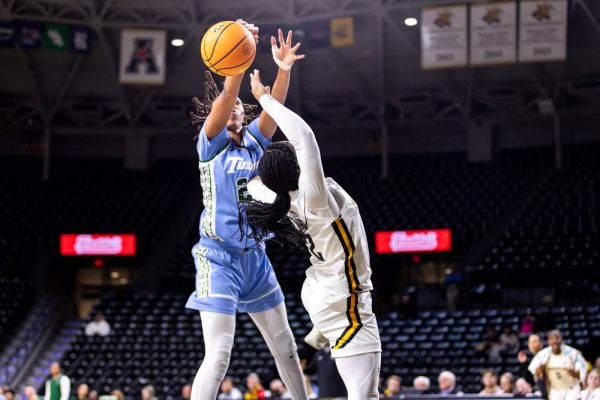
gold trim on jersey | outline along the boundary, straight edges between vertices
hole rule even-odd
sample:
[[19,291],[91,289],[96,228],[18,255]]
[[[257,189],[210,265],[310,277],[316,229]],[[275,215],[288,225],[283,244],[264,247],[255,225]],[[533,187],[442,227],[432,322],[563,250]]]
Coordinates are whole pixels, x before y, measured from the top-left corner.
[[362,292],[357,276],[356,269],[356,265],[354,261],[354,254],[355,246],[347,226],[342,218],[338,217],[331,225],[342,245],[346,256],[345,263],[345,273],[348,284],[350,295],[347,299],[347,309],[346,313],[349,323],[348,327],[344,330],[341,336],[337,339],[335,344],[332,349],[340,349],[348,344],[363,326],[360,317],[358,309],[358,292]]
[[341,336],[337,339],[335,344],[332,349],[340,349],[346,346],[354,337],[359,331],[363,325],[361,321],[358,309],[358,293],[353,293],[347,300],[347,310],[346,314],[348,318],[349,325],[343,332]]

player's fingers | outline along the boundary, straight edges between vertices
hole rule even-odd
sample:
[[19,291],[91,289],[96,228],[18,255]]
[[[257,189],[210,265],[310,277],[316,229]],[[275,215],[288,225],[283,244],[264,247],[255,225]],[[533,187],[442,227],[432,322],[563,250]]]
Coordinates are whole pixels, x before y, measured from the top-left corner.
[[285,44],[282,31],[281,29],[278,29],[278,38],[280,46],[280,47],[284,47],[285,45]]
[[276,40],[274,36],[271,36],[271,44],[272,48],[273,46],[277,46]]
[[292,36],[292,32],[293,31],[289,30],[287,35],[286,44],[289,47],[291,47]]
[[265,89],[267,92],[268,93],[270,94],[270,86],[266,86]]
[[304,59],[305,57],[305,55],[303,54],[299,55],[296,55],[295,58],[297,60]]
[[292,49],[292,51],[296,51],[301,47],[301,43],[299,41]]

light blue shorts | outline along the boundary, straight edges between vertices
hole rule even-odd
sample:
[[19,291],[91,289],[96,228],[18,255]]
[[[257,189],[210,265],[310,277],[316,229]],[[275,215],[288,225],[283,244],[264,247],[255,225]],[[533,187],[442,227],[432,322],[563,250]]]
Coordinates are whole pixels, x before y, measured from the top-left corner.
[[238,312],[256,313],[271,309],[284,302],[284,297],[270,262],[266,255],[264,242],[246,250],[203,239],[191,249],[196,268],[195,292],[191,294],[186,304],[187,308],[203,311],[231,314]]

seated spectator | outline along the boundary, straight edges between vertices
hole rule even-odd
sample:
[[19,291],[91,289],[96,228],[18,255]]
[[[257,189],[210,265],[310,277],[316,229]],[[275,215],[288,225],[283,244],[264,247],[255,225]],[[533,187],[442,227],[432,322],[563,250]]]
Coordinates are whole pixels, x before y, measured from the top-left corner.
[[497,332],[493,327],[489,327],[488,331],[484,337],[484,340],[480,343],[475,348],[478,353],[483,355],[487,355],[490,361],[495,361],[500,360],[500,355],[501,347]]
[[244,395],[244,400],[253,400],[269,398],[270,394],[268,391],[265,391],[261,384],[259,376],[255,373],[250,373],[247,377],[246,381],[246,385],[247,389]]
[[523,378],[518,378],[515,385],[516,388],[515,395],[525,397],[534,395],[533,394],[532,386],[531,386],[528,381]]
[[151,385],[145,385],[141,390],[141,399],[144,400],[157,400],[155,388]]
[[315,353],[311,361],[307,363],[304,372],[307,374],[316,375],[316,381],[319,391],[319,396],[325,398],[332,398],[347,397],[348,395],[343,381],[338,371],[334,360],[331,356],[330,346],[326,346]]
[[192,387],[190,384],[187,384],[182,387],[181,395],[181,399],[184,400],[189,400],[191,399],[191,395]]
[[527,313],[527,314],[521,321],[519,333],[525,334],[527,333],[531,333],[534,331],[534,327],[535,319],[531,314],[532,313]]
[[500,337],[500,345],[501,351],[511,355],[516,354],[519,349],[520,345],[519,338],[517,334],[510,326],[506,326],[503,332]]
[[413,384],[414,388],[421,394],[430,394],[430,388],[431,384],[429,378],[425,376],[418,376],[414,379]]
[[307,392],[309,396],[309,399],[318,399],[319,397],[318,388],[314,387],[314,386],[311,379],[308,375],[304,375],[305,385],[307,389]]
[[504,395],[505,394],[510,394],[510,395],[514,394],[514,377],[512,373],[509,372],[503,373],[500,378],[500,387]]
[[283,383],[280,379],[275,379],[271,381],[269,386],[271,394],[271,399],[278,400],[287,400],[292,399],[291,395]]
[[450,371],[443,371],[438,375],[439,394],[444,396],[447,395],[462,395],[463,393],[456,388],[456,378],[455,374]]
[[99,398],[98,392],[95,390],[91,390],[89,394],[89,400],[98,400]]
[[581,400],[600,400],[600,372],[596,369],[592,369],[588,375],[586,381],[587,385],[586,389],[582,392],[581,396]]
[[83,383],[77,387],[76,392],[76,399],[79,400],[89,400],[89,387],[87,384]]
[[25,400],[39,400],[40,398],[37,394],[36,389],[32,386],[26,386],[23,390],[23,392]]
[[478,394],[481,396],[497,396],[503,394],[502,390],[500,388],[497,384],[497,373],[492,369],[486,369],[482,371],[482,378],[483,390]]
[[110,334],[111,329],[109,324],[104,318],[102,314],[98,312],[95,316],[94,319],[87,324],[85,330],[85,334],[88,336],[106,336]]
[[241,400],[244,398],[241,391],[235,387],[232,377],[227,376],[223,381],[220,388],[222,392],[218,396],[218,400]]
[[401,389],[401,378],[396,375],[392,375],[387,378],[386,383],[386,388],[384,389],[383,398],[388,399],[392,399],[399,398]]
[[6,400],[14,400],[14,392],[10,387],[6,386],[4,386],[3,389],[3,396],[4,396]]
[[117,400],[125,400],[125,396],[123,392],[124,391],[118,390],[120,389],[115,389],[109,394]]

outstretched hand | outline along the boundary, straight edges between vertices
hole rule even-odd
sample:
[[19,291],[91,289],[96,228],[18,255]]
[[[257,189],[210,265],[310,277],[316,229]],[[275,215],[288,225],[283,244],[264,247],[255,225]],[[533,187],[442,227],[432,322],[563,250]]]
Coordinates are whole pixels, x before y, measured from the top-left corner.
[[284,40],[283,34],[281,29],[278,29],[278,33],[279,47],[277,46],[277,42],[274,36],[271,36],[271,45],[273,49],[275,47],[274,56],[281,61],[291,67],[295,61],[305,58],[305,54],[296,54],[297,50],[301,47],[301,43],[299,42],[292,46],[292,30],[288,31],[287,38]]
[[253,24],[247,22],[242,19],[237,19],[235,22],[245,27],[250,31],[253,36],[255,43],[258,43],[258,38],[259,28]]
[[251,89],[252,93],[257,101],[259,101],[262,95],[266,94],[270,94],[270,87],[268,86],[265,87],[261,82],[260,77],[260,73],[258,69],[254,69],[254,70],[250,75],[250,79]]

